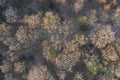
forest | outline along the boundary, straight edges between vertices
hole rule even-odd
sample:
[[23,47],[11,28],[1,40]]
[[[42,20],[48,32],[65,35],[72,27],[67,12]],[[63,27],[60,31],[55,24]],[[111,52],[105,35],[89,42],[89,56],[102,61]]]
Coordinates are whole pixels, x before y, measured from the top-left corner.
[[120,80],[120,0],[0,0],[0,80]]

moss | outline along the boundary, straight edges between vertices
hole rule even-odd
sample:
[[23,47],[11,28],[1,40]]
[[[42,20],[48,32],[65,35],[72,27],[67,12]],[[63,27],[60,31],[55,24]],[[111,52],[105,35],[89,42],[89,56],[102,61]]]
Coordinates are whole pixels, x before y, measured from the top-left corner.
[[5,32],[7,31],[6,26],[5,24],[2,24],[0,30],[0,31]]
[[99,69],[96,65],[95,67],[93,67],[92,71],[91,69],[92,74],[96,75],[99,71]]
[[86,35],[79,34],[75,34],[75,41],[79,43],[80,45],[84,45],[86,43],[87,39],[85,36]]
[[45,30],[41,29],[38,29],[39,33],[42,35],[46,35],[47,31],[46,33]]
[[11,70],[13,67],[12,63],[10,62],[8,62],[7,65]]
[[57,50],[56,50],[52,47],[51,46],[49,56],[52,58],[54,58],[58,56]]
[[45,15],[44,22],[45,22],[49,25],[53,25],[53,24],[57,18],[58,17],[51,12],[46,12]]
[[26,15],[25,16],[22,21],[23,23],[27,24],[30,29],[34,29],[40,27],[41,20],[40,19],[39,15],[29,15],[31,16]]
[[23,68],[25,68],[26,64],[26,61],[24,61],[20,63],[20,66]]
[[113,76],[113,75],[115,71],[115,67],[117,64],[113,62],[109,62],[106,66],[106,68],[103,74],[104,74],[104,76],[114,77]]
[[77,20],[77,21],[80,25],[80,30],[83,31],[87,31],[88,30],[88,26],[90,22],[90,21],[87,16],[80,16]]
[[51,33],[52,32],[57,29],[57,27],[60,23],[60,19],[57,13],[56,15],[54,12],[49,12],[51,11],[45,13],[45,17],[43,19],[43,25],[44,27],[43,28],[49,32]]
[[99,66],[96,64],[95,64],[91,67],[87,67],[87,71],[91,74],[93,75],[97,75],[101,70]]
[[10,26],[3,23],[3,24],[0,25],[0,33],[3,33],[1,34],[0,34],[2,38],[3,36],[6,37],[4,36],[9,37],[12,35],[12,28]]

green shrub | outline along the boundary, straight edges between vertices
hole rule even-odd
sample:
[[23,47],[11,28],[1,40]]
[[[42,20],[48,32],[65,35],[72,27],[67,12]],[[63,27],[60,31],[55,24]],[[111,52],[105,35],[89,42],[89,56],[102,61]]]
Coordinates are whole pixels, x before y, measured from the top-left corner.
[[43,19],[43,26],[45,27],[42,27],[50,33],[57,29],[58,27],[56,26],[60,25],[60,19],[57,13],[56,15],[54,12],[49,11],[45,13],[45,17]]

